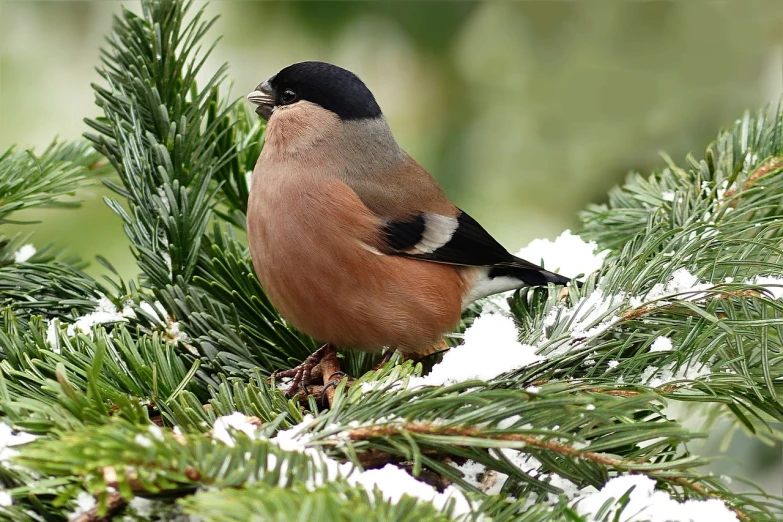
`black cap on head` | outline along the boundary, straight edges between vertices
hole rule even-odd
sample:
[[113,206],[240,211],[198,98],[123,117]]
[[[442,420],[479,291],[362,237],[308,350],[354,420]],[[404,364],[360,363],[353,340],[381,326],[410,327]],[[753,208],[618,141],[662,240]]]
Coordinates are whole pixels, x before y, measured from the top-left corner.
[[304,100],[317,104],[326,109],[333,112],[342,120],[366,119],[379,117],[382,113],[373,95],[363,82],[353,73],[340,67],[324,62],[307,61],[294,64],[283,69],[268,80],[275,92],[278,104],[285,105],[287,97],[295,96],[295,101]]

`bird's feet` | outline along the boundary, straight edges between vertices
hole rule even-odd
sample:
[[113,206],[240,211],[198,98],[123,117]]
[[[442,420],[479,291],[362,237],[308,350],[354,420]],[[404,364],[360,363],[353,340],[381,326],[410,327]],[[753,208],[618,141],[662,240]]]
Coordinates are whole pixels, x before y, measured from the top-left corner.
[[307,391],[306,386],[311,384],[313,370],[321,361],[329,351],[334,351],[333,347],[330,343],[326,343],[299,365],[291,369],[275,373],[273,376],[275,379],[282,378],[292,378],[290,386],[286,393],[287,398],[292,398],[297,392],[300,386],[306,395]]
[[[286,397],[291,398],[302,390],[304,398],[312,394],[318,396],[320,400],[327,399],[330,405],[334,395],[334,391],[337,385],[346,374],[340,370],[339,362],[335,347],[328,342],[320,348],[299,365],[289,370],[278,372],[273,375],[274,379],[283,378],[292,378],[291,384],[286,392]],[[319,381],[324,384],[319,385]]]

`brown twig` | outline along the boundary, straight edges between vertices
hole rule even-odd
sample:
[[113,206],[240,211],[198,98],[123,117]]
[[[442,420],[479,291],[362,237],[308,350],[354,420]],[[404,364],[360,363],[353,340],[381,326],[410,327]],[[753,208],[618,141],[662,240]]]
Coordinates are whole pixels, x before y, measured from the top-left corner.
[[551,440],[544,439],[530,435],[503,433],[488,434],[481,429],[466,427],[457,428],[451,427],[445,427],[423,423],[410,422],[412,423],[372,426],[349,430],[345,433],[352,440],[364,440],[383,437],[404,432],[420,434],[446,435],[521,442],[534,447],[551,450],[561,454],[592,461],[604,465],[619,469],[624,464],[626,469],[631,463],[595,452],[585,452],[574,447]]
[[[672,310],[679,311],[685,314],[694,316],[699,315],[685,307],[681,307],[677,302],[673,303],[659,304],[654,303],[643,305],[623,312],[619,315],[623,321],[638,319],[654,311],[667,310]],[[760,297],[764,294],[760,291],[749,289],[744,290],[728,291],[723,291],[704,296],[703,300],[736,298],[751,297]],[[711,288],[703,291],[710,292]]]
[[[365,440],[384,437],[405,432],[424,435],[449,435],[463,437],[472,437],[493,440],[498,440],[522,442],[529,446],[547,450],[563,455],[593,462],[620,471],[628,471],[632,470],[644,473],[653,478],[678,485],[696,492],[704,497],[722,498],[701,485],[691,481],[684,477],[671,477],[658,473],[635,469],[636,465],[644,463],[640,461],[628,461],[596,452],[584,451],[573,446],[555,441],[530,435],[506,433],[487,433],[480,428],[464,427],[446,427],[424,423],[410,422],[408,423],[366,427],[349,430],[345,434],[352,440]],[[726,503],[735,512],[740,520],[747,522],[751,520],[749,516],[737,508]]]
[[588,388],[580,391],[588,393],[597,393],[611,396],[628,397],[634,397],[642,394],[641,392],[633,390],[610,389],[598,388]]
[[[771,159],[756,169],[747,179],[742,186],[741,191],[745,191],[759,179],[766,176],[772,172],[783,168],[783,158],[777,157]],[[734,196],[737,192],[737,188],[730,188],[724,194],[723,199],[728,199]],[[733,207],[736,206],[736,199],[729,204]]]

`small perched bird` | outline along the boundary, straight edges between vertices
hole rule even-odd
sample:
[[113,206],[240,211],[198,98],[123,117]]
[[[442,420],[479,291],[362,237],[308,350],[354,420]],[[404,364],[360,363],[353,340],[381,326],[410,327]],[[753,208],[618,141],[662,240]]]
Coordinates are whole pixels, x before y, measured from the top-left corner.
[[426,356],[442,345],[442,337],[456,326],[465,307],[478,298],[525,286],[569,283],[568,279],[510,254],[479,223],[449,201],[435,180],[398,145],[374,96],[356,75],[338,66],[321,62],[302,62],[288,66],[259,85],[247,97],[262,118],[268,120],[265,144],[254,170],[247,212],[248,239],[255,271],[269,298],[284,318],[300,330],[321,341],[342,348],[379,351],[388,346],[411,358]]

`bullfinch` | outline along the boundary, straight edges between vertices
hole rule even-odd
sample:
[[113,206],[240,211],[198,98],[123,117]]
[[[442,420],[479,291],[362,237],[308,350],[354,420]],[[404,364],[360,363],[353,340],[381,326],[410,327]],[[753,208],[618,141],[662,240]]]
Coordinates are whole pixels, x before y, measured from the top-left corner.
[[[310,61],[289,65],[257,86],[246,98],[258,107],[256,113],[268,121],[263,149],[254,169],[247,211],[247,233],[254,269],[268,297],[286,321],[329,346],[370,351],[392,348],[409,358],[420,358],[442,347],[442,338],[456,326],[464,309],[476,299],[525,286],[568,284],[570,280],[511,254],[472,217],[449,201],[435,179],[398,145],[373,94],[357,76],[347,70],[328,63]],[[306,378],[324,348],[289,375],[296,377],[291,392]]]

